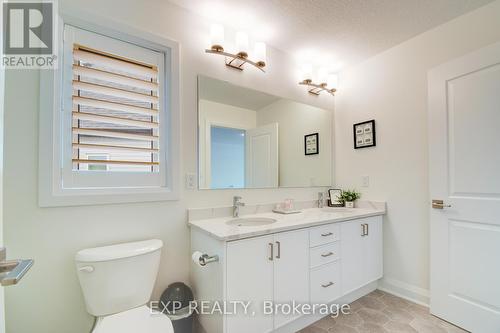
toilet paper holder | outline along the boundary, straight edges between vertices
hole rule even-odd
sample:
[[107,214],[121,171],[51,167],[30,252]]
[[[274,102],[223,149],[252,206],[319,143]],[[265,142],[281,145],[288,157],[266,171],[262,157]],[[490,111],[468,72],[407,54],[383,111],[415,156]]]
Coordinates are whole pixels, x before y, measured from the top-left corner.
[[210,263],[217,262],[219,261],[219,257],[220,256],[216,255],[211,256],[207,254],[203,254],[200,258],[199,256],[199,263],[201,266],[205,266]]

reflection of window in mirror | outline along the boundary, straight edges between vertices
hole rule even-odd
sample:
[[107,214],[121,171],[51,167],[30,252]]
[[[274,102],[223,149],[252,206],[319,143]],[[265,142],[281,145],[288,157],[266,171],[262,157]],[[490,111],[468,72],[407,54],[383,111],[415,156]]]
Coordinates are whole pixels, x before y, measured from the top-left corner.
[[[92,164],[87,164],[87,170],[92,171],[106,171],[108,170],[108,166],[107,164],[95,163],[96,164],[90,163]],[[95,155],[87,154],[87,158],[85,159],[96,161],[105,161],[109,160],[109,156],[106,154],[99,155]],[[85,164],[81,166],[85,167]]]
[[217,189],[226,188],[245,188],[245,130],[213,126],[212,125],[211,130],[211,188]]

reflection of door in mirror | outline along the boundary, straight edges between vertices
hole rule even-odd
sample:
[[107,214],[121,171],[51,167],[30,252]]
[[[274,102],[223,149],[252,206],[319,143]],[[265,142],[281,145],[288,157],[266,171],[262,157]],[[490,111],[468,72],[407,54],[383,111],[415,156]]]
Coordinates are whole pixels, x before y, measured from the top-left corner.
[[278,123],[272,123],[267,125],[247,130],[246,141],[246,153],[247,157],[246,164],[246,188],[253,188],[278,187]]

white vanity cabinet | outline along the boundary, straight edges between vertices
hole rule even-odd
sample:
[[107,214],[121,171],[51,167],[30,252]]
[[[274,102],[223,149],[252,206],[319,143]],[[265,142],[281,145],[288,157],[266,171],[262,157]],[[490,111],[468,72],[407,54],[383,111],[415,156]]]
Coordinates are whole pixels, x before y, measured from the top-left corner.
[[342,258],[341,262],[342,278],[342,294],[345,295],[365,285],[382,277],[383,273],[383,253],[382,218],[377,216],[339,223],[342,237],[341,248]]
[[238,333],[295,332],[321,318],[310,315],[263,314],[263,302],[270,301],[276,305],[298,303],[317,304],[348,303],[376,289],[376,280],[382,277],[382,216],[379,215],[335,222],[326,222],[318,226],[308,226],[289,231],[283,231],[234,240],[227,240],[214,237],[197,228],[191,228],[191,242],[192,250],[218,256],[219,261],[203,267],[192,265],[192,284],[197,300],[250,301],[251,305],[247,315],[240,311],[236,314],[217,315],[202,315],[198,317],[205,333]]
[[270,332],[297,318],[293,316],[277,315],[266,315],[262,313],[264,301],[272,301],[276,303],[288,303],[292,300],[302,303],[309,303],[309,293],[308,289],[309,283],[309,258],[308,254],[309,242],[309,235],[307,230],[291,231],[272,235],[228,242],[226,251],[227,269],[226,295],[228,300],[247,300],[252,302],[250,313],[255,311],[255,316],[242,314],[227,316],[226,320],[227,332],[249,333],[262,332]]

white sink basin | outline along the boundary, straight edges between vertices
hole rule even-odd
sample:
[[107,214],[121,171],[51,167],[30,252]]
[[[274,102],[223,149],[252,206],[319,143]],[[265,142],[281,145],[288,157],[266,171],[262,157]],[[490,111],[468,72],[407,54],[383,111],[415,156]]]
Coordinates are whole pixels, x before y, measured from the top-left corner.
[[231,220],[226,222],[226,224],[231,225],[243,227],[247,227],[260,226],[271,224],[276,222],[278,220],[271,218],[260,218],[257,217],[253,218],[239,218]]
[[354,212],[358,209],[354,208],[336,207],[327,207],[329,208],[325,208],[321,209],[325,212],[334,213],[336,212],[341,213],[347,213]]

